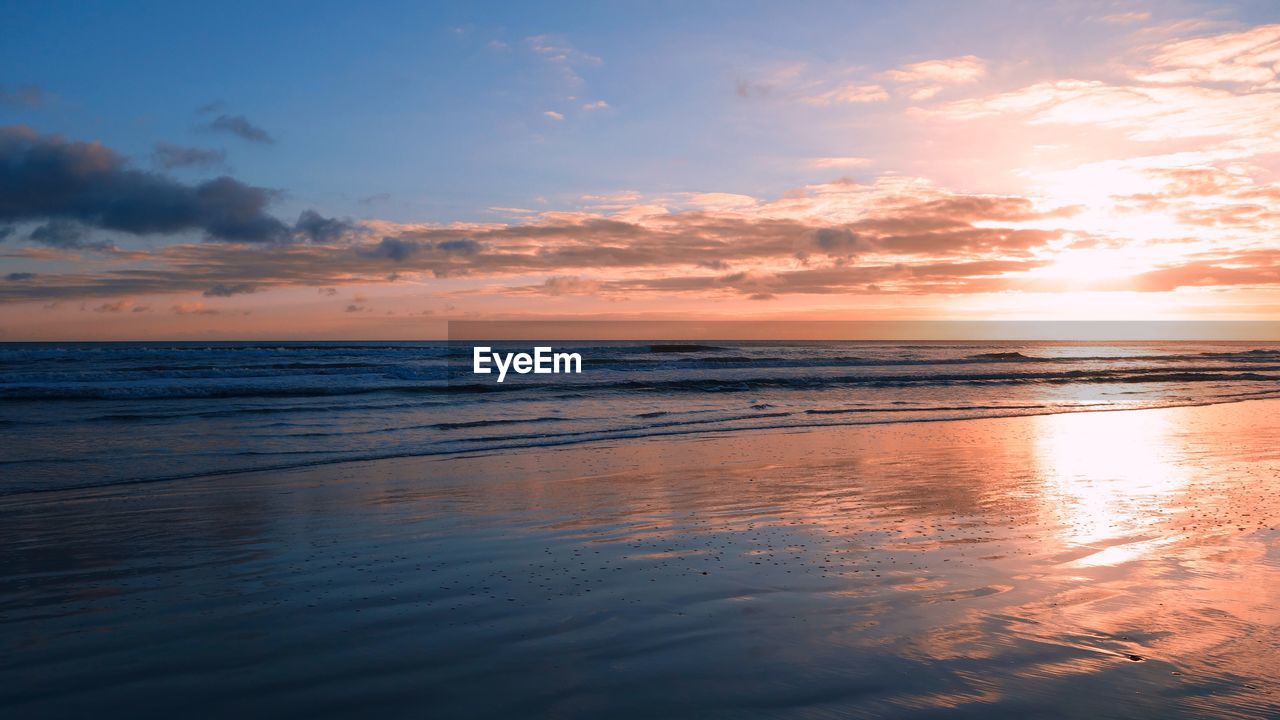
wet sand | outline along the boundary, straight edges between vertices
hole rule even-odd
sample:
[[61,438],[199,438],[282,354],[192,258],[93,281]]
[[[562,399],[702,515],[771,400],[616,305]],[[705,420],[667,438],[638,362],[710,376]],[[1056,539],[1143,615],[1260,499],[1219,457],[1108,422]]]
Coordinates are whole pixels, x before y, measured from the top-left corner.
[[0,714],[7,718],[84,716],[465,717],[1130,718],[1275,717],[1280,706],[1280,400],[1204,407],[664,438],[464,457],[408,459],[0,499]]

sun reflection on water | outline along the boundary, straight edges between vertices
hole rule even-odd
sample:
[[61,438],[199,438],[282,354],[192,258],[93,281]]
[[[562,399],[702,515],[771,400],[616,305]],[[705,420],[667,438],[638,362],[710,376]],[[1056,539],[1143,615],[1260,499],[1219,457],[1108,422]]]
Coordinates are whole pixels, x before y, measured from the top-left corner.
[[1045,416],[1034,419],[1034,457],[1043,485],[1042,500],[1047,517],[1059,528],[1059,536],[1068,548],[1089,548],[1095,551],[1078,559],[1078,565],[1113,565],[1137,559],[1169,541],[1158,528],[1192,479],[1187,468],[1166,452],[1176,428],[1167,414],[1139,412],[1103,412],[1074,415]]

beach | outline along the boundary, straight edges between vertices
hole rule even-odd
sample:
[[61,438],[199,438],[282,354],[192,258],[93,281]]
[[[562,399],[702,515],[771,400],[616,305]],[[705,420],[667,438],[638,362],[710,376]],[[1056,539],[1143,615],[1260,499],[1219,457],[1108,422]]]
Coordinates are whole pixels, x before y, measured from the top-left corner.
[[272,715],[278,717],[1021,717],[1270,717],[1280,711],[1280,452],[1279,400],[1204,406],[838,427],[766,429],[360,462],[7,496],[0,500],[0,710],[7,717]]

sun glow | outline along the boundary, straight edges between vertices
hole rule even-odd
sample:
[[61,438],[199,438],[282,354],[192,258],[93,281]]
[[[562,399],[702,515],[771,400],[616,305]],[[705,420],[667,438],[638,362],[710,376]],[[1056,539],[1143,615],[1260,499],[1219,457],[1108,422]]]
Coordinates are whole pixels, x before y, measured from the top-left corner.
[[1036,452],[1045,486],[1044,499],[1046,512],[1056,519],[1064,545],[1071,548],[1085,548],[1094,551],[1074,561],[1079,565],[1113,565],[1137,559],[1152,551],[1158,543],[1148,536],[1162,519],[1162,510],[1172,504],[1191,481],[1185,469],[1169,461],[1160,451],[1169,445],[1169,435],[1176,427],[1168,415],[1124,412],[1105,412],[1046,416],[1036,419]]

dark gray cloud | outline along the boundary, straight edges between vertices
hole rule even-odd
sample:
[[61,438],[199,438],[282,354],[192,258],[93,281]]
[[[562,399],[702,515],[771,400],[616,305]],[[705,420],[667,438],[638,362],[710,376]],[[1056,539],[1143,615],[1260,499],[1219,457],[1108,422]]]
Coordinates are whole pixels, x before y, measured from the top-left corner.
[[231,285],[220,283],[204,291],[202,295],[206,297],[229,297],[241,294],[251,294],[257,292],[258,288],[251,284],[243,283]]
[[21,282],[31,280],[36,277],[36,273],[24,272],[13,272],[7,274],[5,277],[6,280],[12,282]]
[[221,150],[182,146],[165,143],[156,143],[151,159],[154,165],[165,170],[170,170],[180,168],[208,168],[225,166],[226,152]]
[[5,105],[33,109],[48,103],[48,96],[39,86],[31,85],[24,85],[14,87],[0,86],[0,105]]
[[472,255],[479,253],[483,247],[477,242],[468,238],[459,238],[461,239],[447,240],[437,243],[435,247],[439,250],[447,254]]
[[108,252],[116,249],[112,243],[104,241],[92,241],[87,239],[84,227],[75,222],[55,219],[37,227],[29,233],[28,240],[45,246],[63,250],[90,250],[102,252]]
[[817,247],[822,250],[835,253],[842,252],[851,252],[863,251],[871,249],[870,244],[864,241],[847,228],[820,228],[814,232],[814,240]]
[[217,117],[207,124],[207,129],[234,135],[247,141],[265,144],[272,144],[276,141],[266,130],[253,124],[242,115],[230,115],[224,114]]
[[423,240],[412,237],[397,237],[387,236],[376,244],[358,249],[358,253],[365,257],[376,258],[385,258],[399,264],[425,253],[443,259],[448,263],[450,258],[457,256],[476,256],[484,247],[476,241],[469,238],[451,238],[436,240]]
[[304,213],[305,227],[291,227],[265,211],[279,192],[252,186],[226,176],[192,185],[162,175],[131,168],[123,158],[102,144],[71,141],[52,135],[41,135],[26,126],[0,127],[0,222],[45,221],[44,229],[32,234],[32,240],[56,247],[75,247],[70,223],[103,230],[142,235],[203,232],[209,239],[234,242],[277,243],[314,238],[318,228],[324,228],[330,240],[335,224],[317,215]]
[[327,218],[312,210],[306,210],[301,213],[295,225],[295,231],[309,240],[316,243],[328,243],[337,242],[355,229],[349,221],[332,218]]
[[83,231],[79,225],[75,223],[61,220],[54,220],[36,228],[29,234],[28,239],[35,242],[55,248],[68,249],[78,248],[82,246]]
[[361,248],[357,251],[362,257],[377,258],[385,258],[395,262],[402,262],[417,254],[427,246],[417,240],[392,237],[388,236],[381,239],[377,244],[365,248]]

